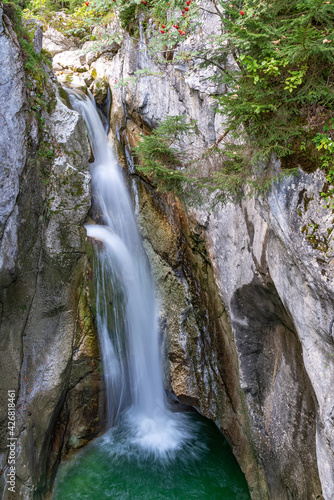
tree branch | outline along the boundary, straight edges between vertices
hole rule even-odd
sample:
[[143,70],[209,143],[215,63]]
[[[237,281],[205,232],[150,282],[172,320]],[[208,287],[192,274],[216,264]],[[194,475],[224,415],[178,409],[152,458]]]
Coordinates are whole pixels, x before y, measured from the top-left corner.
[[227,74],[233,81],[235,80],[233,77],[226,69],[216,62],[204,56],[196,55],[195,58],[202,59],[202,60],[211,64],[215,66],[223,72]]
[[208,151],[217,147],[221,141],[225,138],[230,131],[233,123],[236,120],[234,119],[231,123],[231,124],[217,140],[209,147],[207,151]]
[[209,13],[213,15],[217,15],[222,18],[223,16],[219,13],[210,11],[202,7],[199,7],[199,9]]

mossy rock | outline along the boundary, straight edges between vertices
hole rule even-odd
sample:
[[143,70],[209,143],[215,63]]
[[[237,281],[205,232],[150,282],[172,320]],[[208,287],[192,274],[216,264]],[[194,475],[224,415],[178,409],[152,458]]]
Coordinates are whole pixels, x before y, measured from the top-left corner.
[[107,81],[102,78],[97,78],[93,83],[90,88],[90,89],[94,96],[95,100],[98,105],[102,105],[105,101],[107,97],[108,91],[109,86]]
[[37,19],[33,18],[22,21],[24,22],[23,23],[23,24],[28,34],[30,39],[33,44],[34,49],[36,53],[40,54],[42,50],[43,30],[43,26],[42,22]]

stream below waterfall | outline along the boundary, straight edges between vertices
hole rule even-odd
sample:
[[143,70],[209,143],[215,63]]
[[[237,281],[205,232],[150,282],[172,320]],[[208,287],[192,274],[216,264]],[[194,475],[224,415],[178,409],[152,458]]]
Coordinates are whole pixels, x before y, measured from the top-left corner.
[[203,499],[246,500],[250,498],[245,479],[227,443],[213,423],[206,420],[195,412],[177,413],[170,411],[166,403],[163,384],[155,294],[150,268],[136,223],[131,200],[116,159],[108,143],[106,134],[94,102],[82,93],[67,88],[72,107],[82,115],[86,123],[94,157],[91,170],[93,195],[101,214],[101,224],[86,225],[87,234],[95,246],[98,261],[93,273],[96,284],[96,319],[102,358],[106,392],[107,432],[61,466],[56,479],[53,495],[54,500],[81,499],[93,500],[116,499]]

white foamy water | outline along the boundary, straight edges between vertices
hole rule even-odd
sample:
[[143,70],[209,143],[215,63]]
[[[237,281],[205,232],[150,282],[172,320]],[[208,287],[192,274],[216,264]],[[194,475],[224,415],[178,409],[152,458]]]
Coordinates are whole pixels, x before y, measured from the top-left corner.
[[107,398],[108,423],[111,428],[117,422],[121,413],[126,424],[129,442],[155,455],[169,454],[181,448],[183,443],[191,438],[191,432],[186,415],[172,413],[167,409],[164,398],[155,297],[151,273],[134,216],[131,199],[125,185],[119,165],[107,141],[107,137],[94,103],[82,92],[67,89],[73,108],[80,112],[86,123],[95,160],[91,168],[93,192],[102,213],[103,225],[86,225],[88,236],[100,242],[98,262],[95,272],[97,283],[97,324],[100,341]]

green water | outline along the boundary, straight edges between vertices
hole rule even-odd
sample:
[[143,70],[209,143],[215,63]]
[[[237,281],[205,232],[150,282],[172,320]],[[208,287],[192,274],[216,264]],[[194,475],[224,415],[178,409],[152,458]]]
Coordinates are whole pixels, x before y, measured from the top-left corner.
[[204,499],[241,500],[249,500],[250,497],[245,479],[227,443],[214,424],[195,413],[185,415],[190,437],[178,450],[168,454],[163,454],[159,457],[143,451],[129,436],[131,432],[126,424],[121,423],[96,440],[73,458],[61,466],[55,483],[53,500],[103,500],[107,499],[120,500],[155,500],[159,499],[178,500]]

